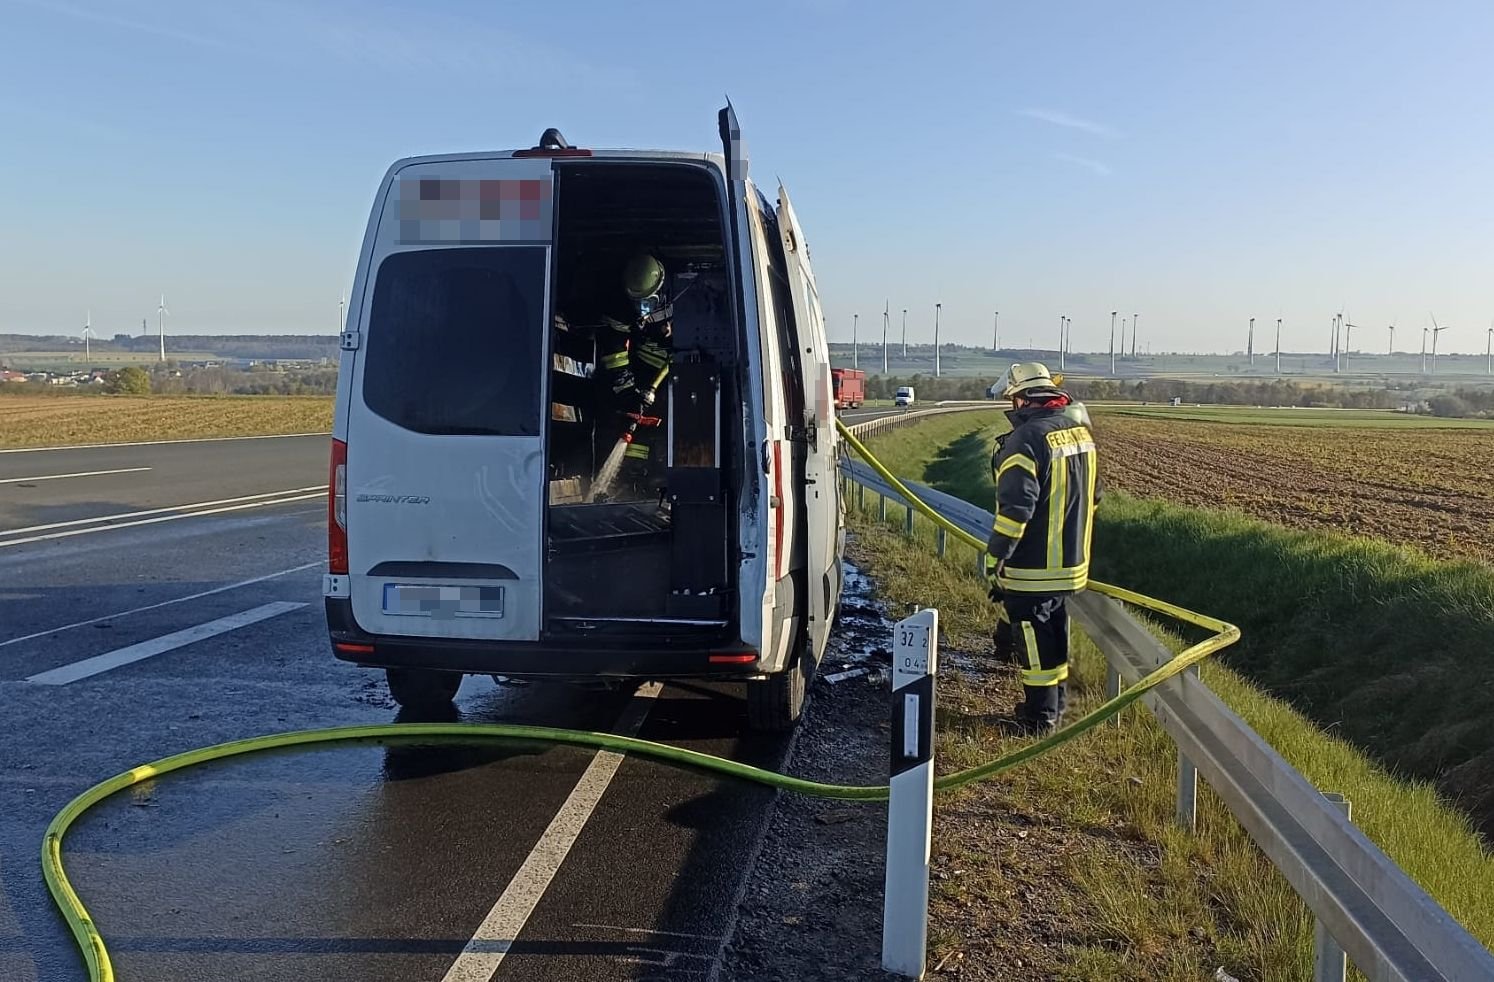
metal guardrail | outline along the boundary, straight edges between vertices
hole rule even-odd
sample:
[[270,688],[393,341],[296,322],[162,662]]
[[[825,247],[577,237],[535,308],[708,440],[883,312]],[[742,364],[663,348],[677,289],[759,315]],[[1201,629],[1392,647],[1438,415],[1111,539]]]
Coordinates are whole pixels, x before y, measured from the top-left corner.
[[850,428],[860,437],[864,437],[939,414],[984,409],[1000,409],[1005,408],[1002,404],[991,402],[983,403],[948,402],[934,404],[927,408],[907,409],[900,413],[892,409],[888,415],[862,423],[852,424]]
[[[1162,684],[1142,699],[1179,748],[1178,818],[1186,827],[1193,828],[1196,776],[1201,774],[1265,855],[1279,869],[1318,921],[1314,980],[1343,979],[1345,954],[1369,980],[1403,982],[1494,980],[1494,957],[1351,822],[1343,798],[1321,793],[1190,672]],[[1073,599],[1074,617],[1106,656],[1117,692],[1120,678],[1131,684],[1173,655],[1115,600],[1084,592]],[[907,481],[911,491],[957,526],[984,539],[994,519],[991,513],[965,500]],[[885,499],[901,497],[865,463],[848,460],[842,463],[842,479]]]

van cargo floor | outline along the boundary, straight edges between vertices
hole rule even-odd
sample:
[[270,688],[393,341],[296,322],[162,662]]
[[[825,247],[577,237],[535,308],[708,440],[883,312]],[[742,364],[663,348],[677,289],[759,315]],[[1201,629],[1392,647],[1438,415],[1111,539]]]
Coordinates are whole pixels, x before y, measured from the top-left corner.
[[551,506],[550,511],[550,538],[552,548],[558,552],[626,547],[635,543],[639,537],[649,538],[669,534],[670,520],[657,514],[657,506],[651,502],[642,502]]

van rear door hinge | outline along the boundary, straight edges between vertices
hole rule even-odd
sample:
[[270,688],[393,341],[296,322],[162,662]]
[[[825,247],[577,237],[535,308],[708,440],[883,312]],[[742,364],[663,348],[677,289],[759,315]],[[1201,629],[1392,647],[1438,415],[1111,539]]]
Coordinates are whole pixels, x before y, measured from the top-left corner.
[[341,334],[340,343],[341,350],[358,350],[360,342],[360,336],[358,332],[354,331],[346,331]]

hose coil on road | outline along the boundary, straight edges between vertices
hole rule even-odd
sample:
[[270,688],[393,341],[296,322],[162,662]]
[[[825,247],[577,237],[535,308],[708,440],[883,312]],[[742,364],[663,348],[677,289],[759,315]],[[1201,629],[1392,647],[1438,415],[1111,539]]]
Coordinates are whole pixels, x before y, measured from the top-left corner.
[[[887,785],[861,786],[820,783],[665,744],[616,734],[511,724],[434,723],[399,723],[311,729],[266,735],[195,749],[142,765],[98,783],[73,799],[52,819],[45,834],[41,852],[42,872],[51,895],[81,949],[92,982],[113,982],[115,975],[105,941],[67,876],[61,852],[66,831],[89,809],[125,788],[212,761],[288,747],[350,743],[399,743],[457,739],[466,741],[525,740],[601,749],[651,758],[668,764],[704,770],[810,796],[854,801],[884,801],[890,792]],[[1090,590],[1214,632],[1214,636],[1192,646],[1089,713],[1044,738],[983,764],[943,776],[935,780],[936,790],[948,790],[986,779],[1041,755],[1110,718],[1153,688],[1239,639],[1239,629],[1223,621],[1112,585],[1089,581]],[[843,422],[837,420],[837,428],[853,449],[914,508],[961,541],[983,551],[986,544],[953,524],[917,497],[867,450]]]

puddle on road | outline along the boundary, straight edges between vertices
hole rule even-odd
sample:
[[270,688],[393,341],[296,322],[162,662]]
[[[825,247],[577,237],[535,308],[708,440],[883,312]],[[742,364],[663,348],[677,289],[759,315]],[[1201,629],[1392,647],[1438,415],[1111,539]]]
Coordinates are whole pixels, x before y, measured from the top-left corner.
[[[875,598],[875,581],[858,565],[848,558],[843,560],[844,582],[840,612],[820,670],[822,677],[865,667],[874,680],[885,677],[885,670],[891,665],[891,642],[895,621],[887,616],[884,605]],[[941,639],[940,656],[941,664],[948,664],[965,671],[984,672],[989,667],[967,653],[949,648]]]
[[823,678],[858,669],[866,669],[865,677],[873,681],[881,681],[891,663],[891,644],[894,622],[887,618],[880,603],[875,599],[873,581],[861,568],[849,559],[844,559],[844,581],[840,611],[820,669]]

